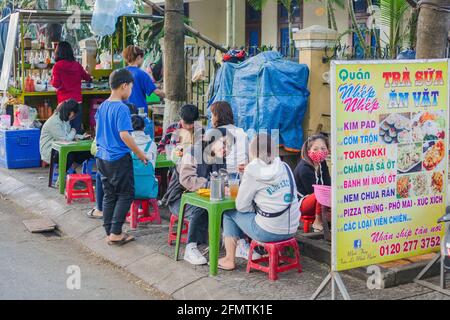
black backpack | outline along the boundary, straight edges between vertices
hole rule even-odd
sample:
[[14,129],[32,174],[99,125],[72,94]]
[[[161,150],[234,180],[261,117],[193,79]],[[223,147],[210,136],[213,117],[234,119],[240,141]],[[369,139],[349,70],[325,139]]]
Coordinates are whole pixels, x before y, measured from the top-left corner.
[[179,180],[179,174],[176,167],[176,166],[170,169],[171,178],[166,192],[163,197],[161,201],[163,205],[168,206],[180,199],[182,195],[186,190],[181,184]]

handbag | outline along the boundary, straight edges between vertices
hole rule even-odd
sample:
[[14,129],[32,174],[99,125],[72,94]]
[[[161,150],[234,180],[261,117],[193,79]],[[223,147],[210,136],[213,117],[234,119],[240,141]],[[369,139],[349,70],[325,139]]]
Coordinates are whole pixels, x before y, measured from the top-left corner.
[[[158,192],[158,184],[157,180],[155,176],[155,170],[152,164],[149,161],[146,166],[134,153],[132,153],[133,168],[134,172],[135,188],[135,199],[156,199]],[[146,146],[144,152],[147,153],[151,146],[151,140]]]

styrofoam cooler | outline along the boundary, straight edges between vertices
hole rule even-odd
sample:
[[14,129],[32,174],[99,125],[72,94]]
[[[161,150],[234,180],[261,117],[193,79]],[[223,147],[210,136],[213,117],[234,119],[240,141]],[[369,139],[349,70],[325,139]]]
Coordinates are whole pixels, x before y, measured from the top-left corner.
[[40,134],[40,129],[27,129],[25,130],[0,130],[0,166],[10,169],[40,167],[41,161],[39,146]]

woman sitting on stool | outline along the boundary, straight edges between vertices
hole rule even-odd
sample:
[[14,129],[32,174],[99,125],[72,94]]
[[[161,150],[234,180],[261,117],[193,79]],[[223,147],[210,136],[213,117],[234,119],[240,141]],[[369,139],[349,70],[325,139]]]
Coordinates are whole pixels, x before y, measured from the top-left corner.
[[[225,258],[220,258],[218,268],[226,270],[234,270],[236,257],[248,258],[249,246],[243,238],[245,234],[256,241],[267,242],[278,242],[292,238],[295,234],[299,225],[300,214],[298,201],[296,195],[296,188],[293,174],[288,165],[275,156],[274,151],[277,147],[269,135],[265,134],[258,134],[250,144],[249,152],[250,162],[245,168],[238,194],[236,200],[236,211],[226,211],[223,216],[223,232],[226,254]],[[252,259],[259,259],[258,253],[253,253]]]
[[315,220],[312,226],[313,226],[315,232],[319,232],[323,231],[323,224],[321,212],[321,205],[317,202],[313,186],[314,184],[331,186],[331,179],[327,164],[325,160],[329,153],[329,145],[328,140],[324,135],[318,134],[310,137],[306,140],[302,148],[301,159],[294,171],[295,180],[297,185],[300,204],[300,211],[303,216],[315,216]]

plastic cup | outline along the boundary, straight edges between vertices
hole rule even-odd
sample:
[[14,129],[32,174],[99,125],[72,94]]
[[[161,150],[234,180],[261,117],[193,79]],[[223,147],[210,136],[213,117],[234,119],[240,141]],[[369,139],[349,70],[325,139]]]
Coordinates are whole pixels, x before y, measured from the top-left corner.
[[236,199],[238,194],[240,180],[238,179],[230,179],[229,182],[230,195],[231,199]]

